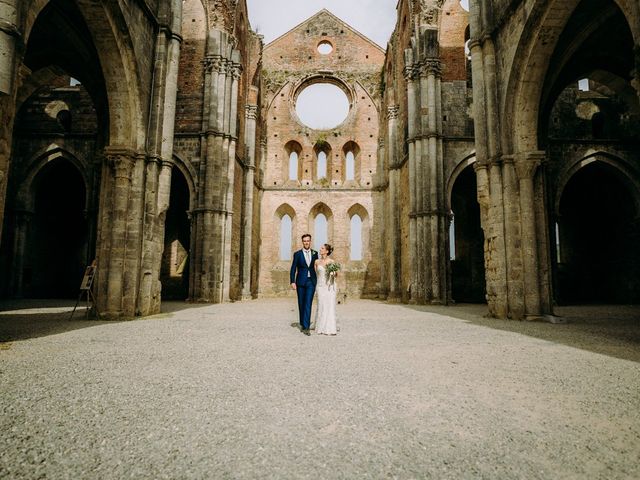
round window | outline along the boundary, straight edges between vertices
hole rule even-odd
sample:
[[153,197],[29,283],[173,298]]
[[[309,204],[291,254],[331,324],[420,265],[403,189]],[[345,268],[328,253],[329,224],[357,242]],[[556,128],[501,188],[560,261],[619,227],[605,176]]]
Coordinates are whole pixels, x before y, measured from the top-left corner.
[[333,50],[333,46],[330,42],[326,41],[321,41],[318,45],[317,49],[319,53],[325,55],[330,54]]
[[301,122],[312,129],[323,130],[335,128],[345,120],[349,112],[350,108],[349,100],[345,92],[339,87],[332,83],[326,82],[312,84],[304,88],[300,93],[297,98],[295,107],[297,115]]

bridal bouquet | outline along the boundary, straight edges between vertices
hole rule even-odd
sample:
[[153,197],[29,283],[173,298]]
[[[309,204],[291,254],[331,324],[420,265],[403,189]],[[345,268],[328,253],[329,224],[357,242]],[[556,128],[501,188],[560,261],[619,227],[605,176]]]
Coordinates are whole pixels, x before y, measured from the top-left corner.
[[340,264],[336,262],[331,262],[333,263],[328,263],[325,268],[326,268],[327,274],[329,277],[328,279],[330,284],[333,284],[337,273],[341,268]]

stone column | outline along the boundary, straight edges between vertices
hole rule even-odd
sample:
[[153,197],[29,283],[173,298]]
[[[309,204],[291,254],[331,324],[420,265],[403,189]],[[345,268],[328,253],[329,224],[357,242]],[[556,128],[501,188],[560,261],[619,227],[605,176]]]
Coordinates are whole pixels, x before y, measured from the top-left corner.
[[103,239],[108,241],[108,258],[98,259],[99,281],[106,283],[104,290],[106,294],[106,298],[102,294],[97,296],[100,313],[108,317],[118,317],[123,315],[124,271],[127,242],[127,222],[132,180],[136,158],[134,152],[122,149],[109,148],[105,152],[109,168],[104,169],[103,174],[109,177],[108,181],[112,183],[111,198],[105,198],[103,202],[112,206],[110,214],[102,209],[102,224],[108,225],[108,229],[103,230]]
[[427,129],[429,168],[429,209],[430,241],[431,297],[431,303],[446,303],[446,292],[443,287],[446,283],[446,275],[442,268],[443,263],[445,231],[443,232],[445,210],[443,193],[444,189],[441,122],[439,121],[441,98],[440,86],[441,64],[439,60],[431,59],[425,65],[427,76],[427,108],[429,113]]
[[421,291],[420,280],[421,268],[418,261],[419,250],[417,231],[418,200],[417,196],[419,191],[418,184],[418,170],[416,166],[416,137],[417,127],[416,123],[417,113],[417,109],[420,105],[414,78],[414,71],[412,49],[405,50],[405,69],[404,74],[407,85],[407,96],[408,108],[407,119],[408,139],[407,137],[408,147],[409,189],[410,204],[409,223],[409,249],[408,253],[410,258],[415,260],[410,273],[411,277],[410,286],[410,295],[409,302],[414,304],[418,302],[418,296]]
[[0,3],[0,94],[11,96],[14,91],[16,52],[16,40],[20,38],[20,33],[17,27],[17,0],[2,0]]
[[15,70],[20,63],[19,56],[16,51],[16,46],[21,43],[21,35],[17,26],[18,17],[17,6],[17,0],[0,0],[0,112],[1,116],[0,121],[0,242],[2,237],[6,193],[10,166],[10,161],[13,131],[13,124],[15,119],[16,97],[16,92],[21,75]]
[[205,108],[206,116],[203,123],[203,140],[204,146],[200,173],[197,205],[193,212],[194,222],[194,259],[191,273],[194,285],[190,289],[190,298],[196,301],[221,302],[229,299],[231,237],[236,140],[236,123],[238,96],[238,86],[241,69],[239,52],[231,47],[231,39],[227,33],[215,29],[210,32],[207,58],[205,62],[205,75],[204,96],[207,101]]
[[[387,211],[386,193],[388,192],[388,184],[386,174],[386,170],[385,157],[386,153],[385,142],[383,138],[378,138],[377,161],[377,170],[374,185],[374,198],[377,198],[380,211],[385,212]],[[378,236],[380,240],[380,248],[383,253],[380,263],[380,289],[377,296],[382,299],[386,299],[389,288],[388,283],[388,274],[389,268],[387,262],[387,233],[386,222],[383,220],[372,224],[372,231],[375,226],[378,232]]]
[[256,131],[257,105],[246,105],[245,110],[245,116],[246,120],[245,129],[245,146],[246,150],[245,161],[246,169],[244,177],[242,221],[243,234],[242,253],[242,299],[249,299],[252,297],[251,290],[251,276],[253,225],[253,199],[254,187],[255,155]]
[[24,293],[24,266],[26,246],[29,232],[29,226],[34,212],[23,210],[16,212],[15,221],[15,227],[12,264],[11,270],[12,274],[10,288],[10,294],[16,298],[22,298]]
[[402,300],[400,287],[401,251],[399,228],[399,162],[397,150],[397,120],[399,112],[399,107],[395,105],[388,107],[387,120],[388,144],[387,149],[389,161],[389,182],[388,227],[390,247],[389,274],[389,290],[388,300],[397,302]]
[[501,284],[498,288],[501,293],[501,297],[506,303],[504,307],[508,318],[521,319],[525,312],[524,296],[525,290],[521,252],[522,244],[521,238],[522,234],[520,216],[520,200],[518,182],[513,156],[509,155],[503,155],[500,160],[494,159],[491,163],[496,165],[496,170],[500,169],[501,195],[491,193],[495,200],[492,215],[496,215],[500,222],[496,224],[496,245],[504,248],[504,252],[496,251],[494,255],[494,267],[499,266],[503,277],[498,279]]
[[523,265],[525,315],[525,319],[537,319],[542,314],[541,307],[540,285],[538,272],[539,268],[538,243],[536,228],[534,188],[534,176],[541,162],[541,155],[528,155],[524,158],[516,159],[516,169],[519,183],[520,203],[520,216],[522,228],[521,238]]

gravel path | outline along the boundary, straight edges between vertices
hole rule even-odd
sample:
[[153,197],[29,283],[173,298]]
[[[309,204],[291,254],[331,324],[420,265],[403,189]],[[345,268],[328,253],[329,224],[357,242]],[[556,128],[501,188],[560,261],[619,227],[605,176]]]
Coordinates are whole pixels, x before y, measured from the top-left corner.
[[40,304],[0,305],[0,409],[0,478],[110,479],[115,478],[256,478],[619,479],[640,479],[640,324],[638,308],[562,310],[571,323],[560,325],[482,319],[482,307],[426,308],[354,300],[338,307],[341,330],[337,337],[305,336],[290,325],[297,320],[293,298],[207,306],[167,305],[173,312],[128,322],[67,321],[69,307],[45,308]]

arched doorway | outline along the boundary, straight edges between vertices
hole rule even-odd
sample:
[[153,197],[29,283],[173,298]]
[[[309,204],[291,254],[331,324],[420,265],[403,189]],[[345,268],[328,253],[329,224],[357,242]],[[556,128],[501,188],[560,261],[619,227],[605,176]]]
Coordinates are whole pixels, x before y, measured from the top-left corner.
[[640,303],[640,254],[637,247],[637,241],[640,230],[637,218],[637,192],[633,192],[623,178],[623,174],[604,162],[595,161],[576,171],[562,191],[556,229],[556,251],[555,260],[557,275],[556,300],[562,304],[593,303]]
[[85,213],[86,191],[84,180],[75,166],[65,159],[57,159],[44,167],[36,176],[32,187],[34,211],[26,241],[22,290],[25,296],[39,298],[73,298],[77,296],[84,268],[90,261],[90,254],[88,246],[88,227]]
[[190,232],[191,228],[188,213],[190,206],[190,191],[185,175],[174,166],[171,177],[170,203],[166,215],[164,245],[161,268],[162,300],[184,300],[188,297],[189,291]]
[[466,166],[455,180],[451,192],[451,209],[453,216],[449,233],[450,239],[450,256],[452,299],[457,302],[478,303],[485,303],[485,273],[483,251],[484,253],[484,238],[480,220],[480,209],[477,199],[477,187],[476,176],[472,166]]

